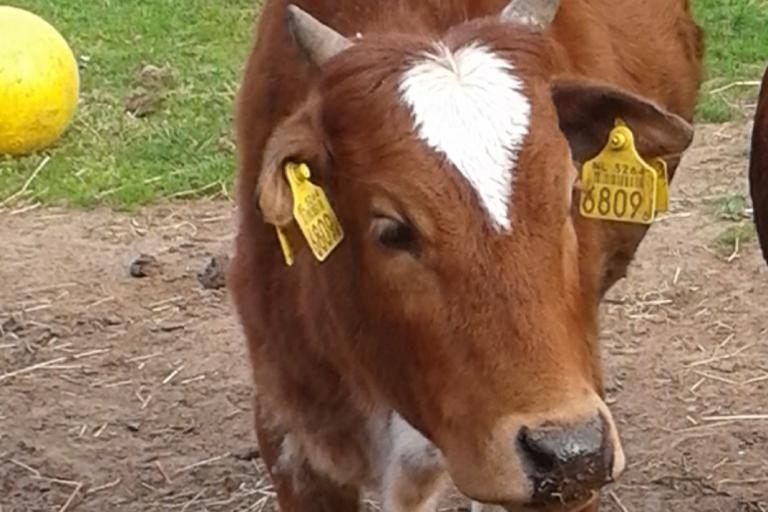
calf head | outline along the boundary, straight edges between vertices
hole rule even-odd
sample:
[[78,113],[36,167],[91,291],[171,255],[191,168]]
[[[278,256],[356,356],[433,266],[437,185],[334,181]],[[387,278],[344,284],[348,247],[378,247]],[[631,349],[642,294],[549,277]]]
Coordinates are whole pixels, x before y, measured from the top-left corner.
[[596,325],[599,299],[612,275],[614,246],[636,239],[634,228],[587,220],[578,216],[578,175],[575,163],[599,153],[618,116],[634,131],[640,153],[648,157],[681,152],[691,142],[691,128],[681,119],[639,97],[605,84],[553,76],[557,51],[543,29],[554,16],[557,2],[542,2],[538,12],[529,1],[523,10],[514,2],[497,17],[454,27],[438,43],[415,37],[370,36],[349,40],[293,6],[288,14],[295,39],[316,70],[317,82],[306,104],[274,131],[266,151],[258,198],[266,220],[279,225],[290,219],[292,200],[280,168],[286,160],[305,160],[313,171],[313,180],[325,189],[346,232],[345,241],[322,266],[304,259],[307,288],[324,295],[327,319],[339,335],[326,350],[359,387],[389,405],[440,448],[455,484],[472,499],[510,507],[570,508],[591,498],[594,492],[623,472],[624,456],[612,415],[603,400]]

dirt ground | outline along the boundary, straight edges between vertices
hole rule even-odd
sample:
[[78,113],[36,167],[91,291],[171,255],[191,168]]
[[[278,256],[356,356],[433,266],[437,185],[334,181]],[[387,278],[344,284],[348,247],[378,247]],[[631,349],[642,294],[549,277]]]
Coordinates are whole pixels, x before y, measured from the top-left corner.
[[[0,214],[0,512],[41,511],[272,511],[270,485],[263,477],[251,430],[249,378],[244,346],[224,289],[204,289],[196,276],[213,256],[229,251],[234,228],[231,203],[201,202],[149,208],[133,216],[101,211],[87,213],[58,210],[6,211]],[[768,271],[752,243],[729,255],[711,244],[733,222],[716,215],[711,203],[719,197],[746,191],[747,124],[739,124],[701,127],[673,189],[672,211],[651,230],[627,279],[614,289],[604,307],[603,336],[609,398],[618,420],[630,464],[624,479],[604,496],[605,511],[767,512],[768,506]],[[130,277],[129,268],[140,253],[152,256],[141,269],[144,278]]]

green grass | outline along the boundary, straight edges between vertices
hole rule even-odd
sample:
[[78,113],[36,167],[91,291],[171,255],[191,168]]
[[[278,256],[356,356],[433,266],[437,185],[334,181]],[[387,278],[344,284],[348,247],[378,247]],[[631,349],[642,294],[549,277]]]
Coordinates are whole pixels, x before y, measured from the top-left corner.
[[707,209],[711,215],[722,221],[737,222],[752,218],[748,211],[749,205],[749,199],[743,193],[733,193],[721,196],[708,202]]
[[755,244],[757,240],[754,224],[749,208],[749,200],[743,193],[728,193],[706,202],[706,211],[720,222],[723,227],[708,246],[719,256],[727,259],[735,257],[744,248]]
[[[81,95],[78,113],[72,126],[57,145],[46,152],[51,158],[32,183],[24,200],[87,206],[106,204],[117,207],[130,207],[170,196],[219,193],[232,182],[233,158],[231,130],[232,102],[253,31],[256,9],[256,0],[11,0],[10,4],[35,12],[51,23],[65,36],[81,64]],[[19,190],[43,159],[44,155],[34,155],[19,159],[0,159],[0,202]],[[155,111],[144,117],[132,117],[126,113],[126,101],[141,94],[155,104]],[[148,64],[162,69],[160,80],[141,79],[141,72]]]
[[[39,14],[53,24],[69,42],[80,61],[82,85],[80,103],[75,121],[61,141],[44,153],[17,159],[0,159],[0,202],[20,191],[46,156],[51,156],[21,197],[22,203],[62,204],[80,206],[106,205],[118,208],[129,208],[167,198],[218,194],[231,187],[234,162],[231,128],[232,101],[250,43],[259,0],[10,0],[10,4]],[[700,121],[718,122],[733,119],[743,99],[753,97],[757,88],[738,86],[721,93],[709,93],[736,81],[757,80],[768,59],[768,0],[693,0],[697,18],[707,31],[707,79],[697,117]],[[126,102],[138,100],[151,111],[147,116],[137,118],[126,114]],[[141,70],[150,65],[161,69],[159,80],[151,81],[141,78]]]
[[710,248],[715,251],[718,256],[729,259],[734,257],[740,253],[744,248],[754,245],[757,241],[757,237],[753,221],[743,221],[741,222],[732,224],[723,229],[711,243]]
[[756,96],[758,88],[754,85],[733,85],[737,82],[753,82],[759,79],[768,62],[768,0],[692,0],[695,14],[698,22],[705,29],[706,45],[706,81],[703,88],[697,115],[698,120],[706,122],[724,122],[739,116],[743,103],[753,101]]

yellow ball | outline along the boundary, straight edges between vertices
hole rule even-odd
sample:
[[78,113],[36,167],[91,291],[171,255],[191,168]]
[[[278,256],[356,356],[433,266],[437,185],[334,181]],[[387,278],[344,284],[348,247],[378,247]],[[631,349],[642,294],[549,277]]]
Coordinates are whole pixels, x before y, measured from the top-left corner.
[[76,60],[66,41],[54,28],[41,18],[27,11],[7,6],[0,6],[0,119],[0,154],[21,155],[46,148],[59,139],[69,125],[75,113],[79,89],[79,74]]

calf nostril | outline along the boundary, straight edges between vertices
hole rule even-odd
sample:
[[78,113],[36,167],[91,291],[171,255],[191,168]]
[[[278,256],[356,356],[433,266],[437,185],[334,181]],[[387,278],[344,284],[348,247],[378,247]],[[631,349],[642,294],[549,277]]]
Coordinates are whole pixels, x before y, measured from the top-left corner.
[[571,501],[581,499],[610,481],[613,456],[613,447],[608,439],[606,424],[600,414],[589,421],[578,425],[564,425],[546,424],[534,429],[523,427],[518,434],[518,447],[525,465],[525,469],[534,486],[534,500],[538,502],[547,502],[555,500]]
[[542,442],[542,436],[524,426],[519,433],[518,440],[525,456],[526,462],[529,466],[529,473],[536,475],[546,475],[552,473],[556,468],[556,456],[548,442]]

